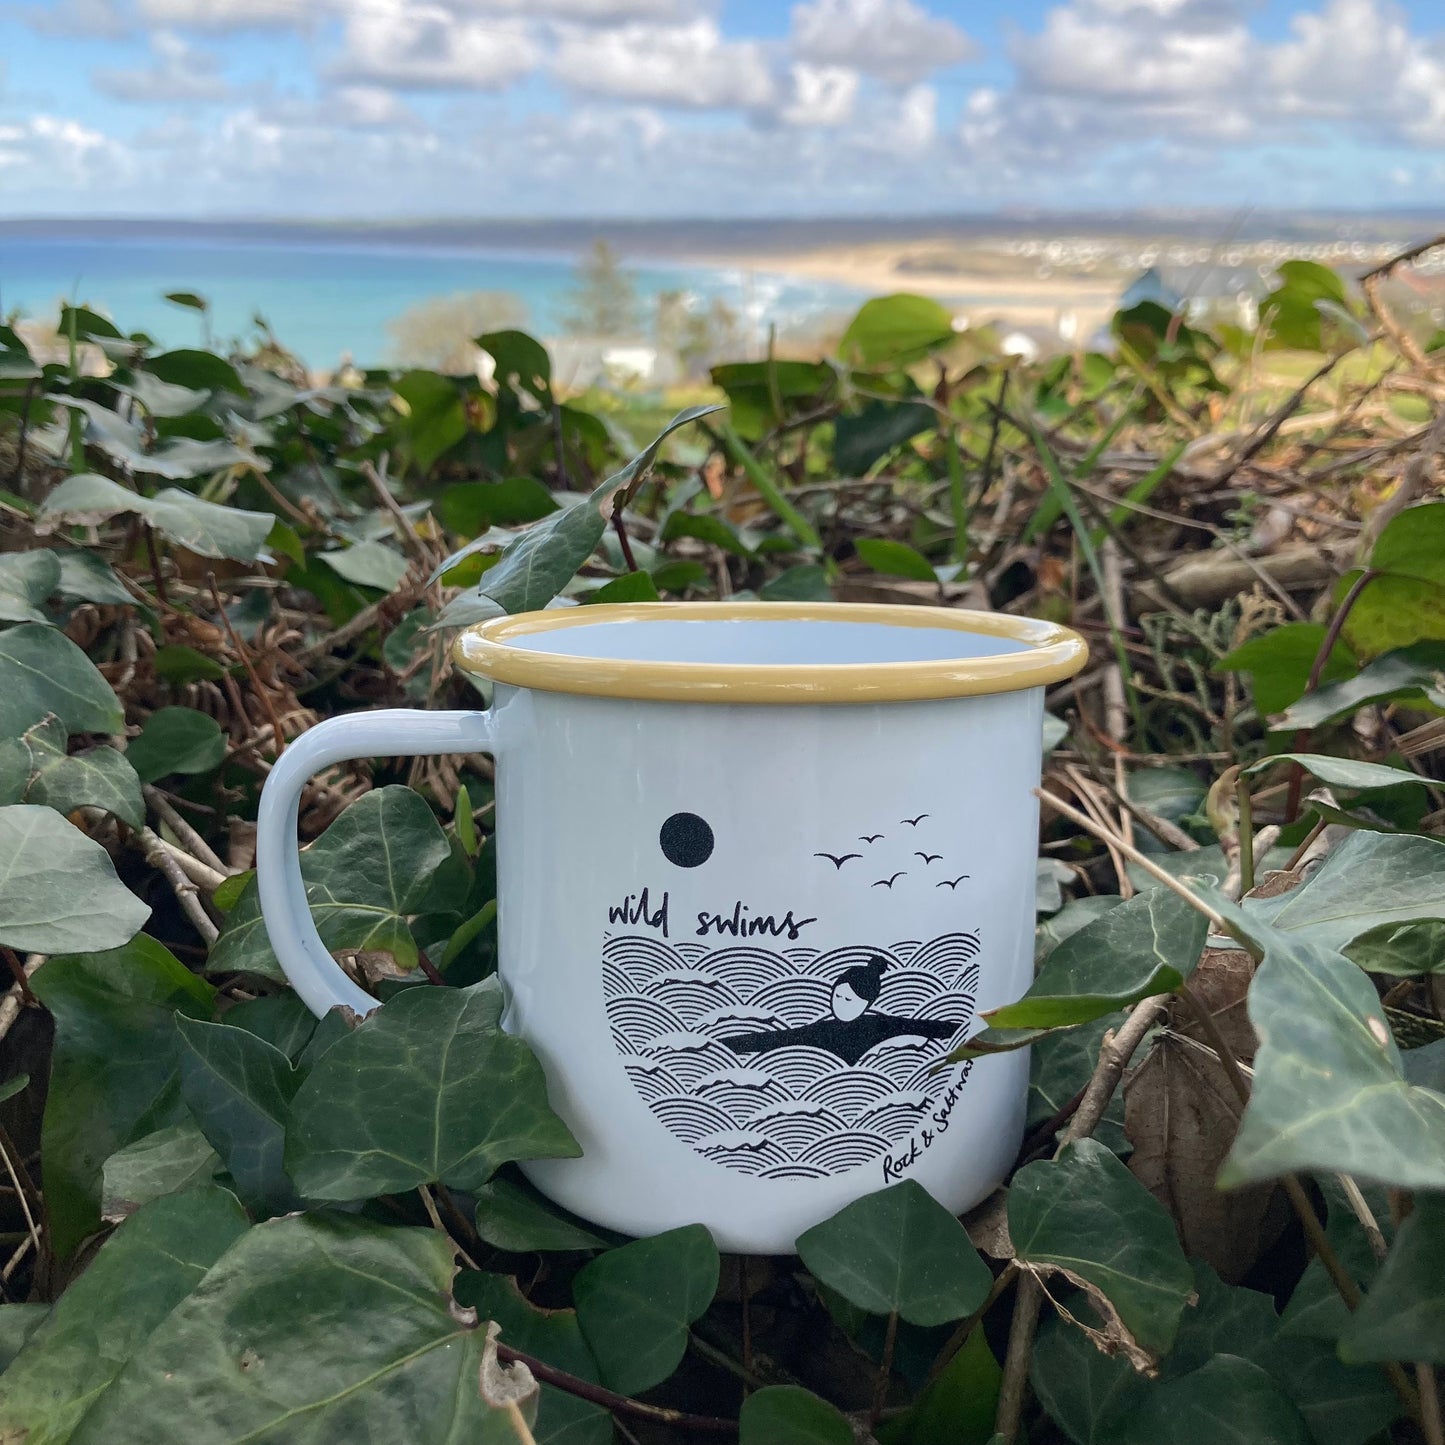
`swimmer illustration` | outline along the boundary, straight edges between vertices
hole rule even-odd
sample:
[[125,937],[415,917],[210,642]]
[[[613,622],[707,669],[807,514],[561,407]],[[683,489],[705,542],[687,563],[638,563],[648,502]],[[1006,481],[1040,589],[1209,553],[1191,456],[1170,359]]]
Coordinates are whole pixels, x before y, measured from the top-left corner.
[[874,831],[800,837],[795,873],[753,874],[741,887],[733,880],[748,857],[749,838],[681,800],[659,811],[655,854],[629,890],[609,900],[600,953],[606,1017],[618,1059],[638,1100],[670,1137],[728,1172],[778,1180],[826,1177],[900,1158],[956,1104],[973,1064],[947,1061],[972,1024],[984,945],[963,901],[933,887],[962,858],[944,821],[921,812],[891,827],[902,806],[856,819]]
[[831,1015],[796,1027],[760,1030],[736,1035],[723,1035],[718,1041],[738,1054],[751,1055],[802,1044],[821,1049],[853,1066],[871,1049],[888,1039],[911,1038],[929,1040],[950,1038],[958,1028],[957,1020],[914,1018],[869,1012],[881,992],[882,977],[889,964],[877,955],[865,965],[851,967],[835,984],[830,994]]

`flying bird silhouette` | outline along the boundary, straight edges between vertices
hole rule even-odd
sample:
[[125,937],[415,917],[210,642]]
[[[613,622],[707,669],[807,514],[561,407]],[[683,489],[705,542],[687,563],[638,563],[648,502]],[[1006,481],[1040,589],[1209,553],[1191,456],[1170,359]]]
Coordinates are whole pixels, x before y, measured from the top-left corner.
[[935,887],[942,887],[946,886],[955,891],[958,883],[969,878],[971,875],[961,875],[953,880],[943,880],[937,883]]
[[906,872],[900,871],[895,873],[889,878],[875,881],[871,886],[886,886],[892,888],[897,878],[901,876],[906,876]]
[[927,864],[941,859],[943,855],[937,854],[931,854],[915,850],[915,855],[921,859]]
[[812,856],[826,858],[834,864],[836,870],[840,871],[843,864],[851,859],[859,858],[863,855],[855,853],[840,856],[825,852],[818,852]]
[[866,843],[870,844],[886,836],[882,834],[874,834],[872,835],[860,835],[859,840]]
[[906,818],[900,821],[910,826],[917,826],[919,822],[931,816],[925,813],[912,818]]

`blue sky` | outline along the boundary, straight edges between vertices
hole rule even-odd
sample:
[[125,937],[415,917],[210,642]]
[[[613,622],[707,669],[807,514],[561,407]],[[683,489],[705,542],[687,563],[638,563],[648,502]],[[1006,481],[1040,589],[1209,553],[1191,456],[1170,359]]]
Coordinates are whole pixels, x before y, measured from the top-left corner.
[[145,216],[286,217],[864,214],[1173,206],[1436,207],[1445,196],[1445,6],[1434,0],[586,0],[0,0],[0,216],[118,214]]

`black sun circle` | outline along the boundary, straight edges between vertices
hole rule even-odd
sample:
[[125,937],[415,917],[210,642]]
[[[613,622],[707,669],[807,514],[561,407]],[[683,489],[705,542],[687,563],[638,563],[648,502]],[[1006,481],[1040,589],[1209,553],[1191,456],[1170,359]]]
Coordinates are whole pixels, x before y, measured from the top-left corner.
[[715,841],[711,827],[703,818],[693,813],[681,812],[668,817],[659,831],[659,843],[665,858],[680,868],[695,868],[706,862],[713,852]]

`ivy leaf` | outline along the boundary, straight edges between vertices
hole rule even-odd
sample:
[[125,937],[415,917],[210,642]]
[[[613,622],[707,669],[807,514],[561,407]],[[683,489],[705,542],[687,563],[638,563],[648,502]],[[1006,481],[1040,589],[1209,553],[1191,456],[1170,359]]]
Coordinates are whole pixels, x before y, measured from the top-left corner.
[[122,1224],[85,1271],[62,1295],[6,1373],[0,1399],[0,1439],[27,1439],[38,1445],[63,1445],[130,1359],[144,1349],[148,1334],[199,1285],[208,1270],[248,1229],[249,1221],[233,1196],[214,1186],[154,1200]]
[[[1315,660],[1327,634],[1327,627],[1322,623],[1292,622],[1273,628],[1267,633],[1249,640],[1221,659],[1215,666],[1221,671],[1240,671],[1250,674],[1257,712],[1263,717],[1282,712],[1304,696]],[[1321,684],[1325,687],[1352,676],[1358,666],[1345,643],[1336,642],[1321,674]]]
[[1152,1355],[1163,1355],[1172,1346],[1184,1307],[1193,1292],[1193,1278],[1166,1210],[1107,1148],[1087,1137],[1067,1145],[1056,1158],[1027,1165],[1015,1175],[1007,1197],[1008,1229],[1021,1262],[1058,1269],[1099,1291],[1137,1343]]
[[126,755],[142,782],[152,783],[171,774],[193,775],[211,771],[224,761],[228,742],[215,719],[197,710],[184,707],[164,707],[150,715],[138,736],[129,743]]
[[223,1021],[228,1025],[252,1033],[283,1054],[294,1064],[298,1062],[319,1027],[317,1019],[294,992],[289,989],[283,992],[262,996],[241,1002],[225,1012]]
[[283,1167],[286,1119],[300,1079],[283,1053],[245,1029],[178,1016],[176,1022],[183,1044],[180,1061],[182,1094],[189,1110],[226,1165],[242,1201],[256,1214],[277,1214],[300,1207],[301,1202]]
[[[41,525],[51,527],[72,523],[94,524],[122,514],[138,514],[167,539],[200,556],[245,561],[255,560],[263,549],[276,519],[270,512],[255,512],[209,502],[179,488],[166,488],[150,498],[97,474],[83,473],[66,478],[48,497],[37,518]],[[167,469],[165,475],[190,476],[239,460],[249,464],[255,460],[224,443],[199,443],[183,439],[172,443],[167,454],[179,465],[178,448],[189,447],[184,467]],[[222,452],[200,452],[205,448],[222,447]]]
[[744,1401],[739,1420],[739,1445],[851,1445],[855,1438],[849,1420],[824,1400],[801,1386],[781,1385],[765,1387],[750,1393]]
[[69,733],[85,732],[118,733],[124,728],[124,715],[113,690],[79,647],[53,627],[25,623],[0,633],[0,736],[17,736],[52,713],[61,719]]
[[499,1028],[500,993],[493,983],[464,990],[418,987],[404,990],[325,1051],[294,1098],[285,1151],[287,1171],[306,1198],[344,1201],[402,1192],[437,1180],[468,1191],[484,1184],[502,1163],[520,1159],[576,1156],[580,1150],[565,1124],[551,1111],[542,1070],[526,1043]]
[[1257,1365],[1233,1355],[1219,1354],[1190,1374],[1164,1382],[1143,1394],[1121,1437],[1127,1445],[1197,1445],[1201,1442],[1236,1442],[1240,1445],[1311,1445],[1311,1437],[1298,1410],[1267,1372]]
[[258,1225],[242,1236],[213,1267],[198,1289],[178,1304],[131,1358],[72,1438],[72,1445],[153,1445],[156,1440],[183,1440],[189,1445],[323,1445],[343,1439],[517,1445],[507,1414],[487,1407],[477,1388],[484,1332],[456,1309],[449,1288],[454,1268],[449,1242],[431,1229],[388,1228],[367,1221],[321,1216],[290,1216]]
[[881,574],[928,582],[937,581],[933,566],[915,549],[906,543],[891,539],[860,538],[854,543],[858,555],[870,569]]
[[1406,1083],[1398,1051],[1369,978],[1341,955],[1306,938],[1261,926],[1253,914],[1215,898],[1264,948],[1264,957],[1249,991],[1249,1015],[1258,1037],[1252,1092],[1233,1147],[1218,1179],[1222,1188],[1292,1172],[1315,1170],[1346,1173],[1405,1188],[1445,1189],[1445,1097]]
[[[847,477],[863,477],[881,459],[912,437],[937,428],[938,418],[933,408],[920,400],[870,400],[855,414],[842,413],[834,421],[834,465],[837,474]],[[919,580],[934,580],[931,566],[928,577]],[[887,568],[875,566],[875,570],[887,572]]]
[[1356,937],[1343,951],[1348,958],[1367,972],[1403,976],[1428,974],[1445,970],[1445,921],[1434,920],[1425,922],[1382,925]]
[[853,366],[909,365],[955,340],[951,312],[935,299],[904,293],[898,293],[868,300],[860,308],[845,330],[839,344],[839,355]]
[[103,1219],[111,1223],[127,1218],[152,1200],[209,1183],[220,1170],[221,1160],[191,1118],[146,1135],[116,1152],[106,1160],[102,1170],[100,1213]]
[[1146,1379],[1122,1356],[1103,1353],[1081,1330],[1055,1316],[1040,1326],[1030,1366],[1030,1383],[1049,1419],[1060,1428],[1075,1445],[1118,1445],[1125,1437],[1126,1421],[1139,1406],[1148,1388]]
[[922,1327],[943,1324],[969,1315],[987,1296],[993,1276],[978,1255],[959,1221],[914,1180],[906,1180],[853,1201],[826,1221],[804,1232],[797,1240],[798,1254],[815,1277],[853,1304],[873,1314],[886,1315],[896,1311],[903,1320]]
[[144,824],[144,807],[140,781],[126,756],[111,747],[99,747],[68,755],[65,725],[53,715],[27,730],[22,737],[0,739],[0,779],[18,781],[18,787],[12,787],[13,800],[45,805],[65,815],[84,805],[103,808],[136,829]]
[[[1283,1311],[1281,1334],[1291,1339],[1336,1343],[1352,1316],[1319,1257],[1309,1260]],[[1347,1271],[1362,1287],[1367,1287],[1378,1272],[1379,1264],[1372,1245],[1343,1190],[1333,1176],[1320,1176],[1316,1182],[1326,1204],[1326,1238]],[[1391,1231],[1387,1200],[1378,1186],[1366,1184],[1364,1190],[1382,1230]],[[1382,1197],[1371,1201],[1372,1192]]]
[[1422,642],[1378,657],[1356,674],[1301,697],[1278,718],[1275,725],[1278,730],[1316,729],[1328,723],[1351,716],[1362,706],[1393,699],[1445,709],[1445,642]]
[[[496,1321],[507,1344],[592,1384],[598,1382],[598,1367],[584,1340],[574,1310],[538,1309],[521,1294],[514,1278],[463,1270],[455,1280],[454,1291],[459,1304],[477,1311],[479,1319]],[[536,1445],[611,1445],[613,1434],[611,1417],[604,1409],[554,1387],[543,1384],[533,1434]]]
[[1045,960],[1028,992],[1017,1002],[984,1014],[992,1028],[1050,1028],[1090,1022],[1153,994],[1174,991],[1193,972],[1204,946],[1209,924],[1203,915],[1173,892],[1158,888],[1115,906],[1062,941]]
[[1445,918],[1445,843],[1424,836],[1375,833],[1361,830],[1347,835],[1305,884],[1271,899],[1249,899],[1243,905],[1246,917],[1267,924],[1272,930],[1291,935],[1327,951],[1341,950],[1361,935],[1386,924]]
[[32,804],[0,806],[0,942],[18,951],[53,954],[84,947],[114,948],[133,938],[149,917],[151,909],[121,884],[107,851],[49,807]]
[[[419,954],[406,920],[421,910],[437,870],[450,859],[450,844],[427,803],[410,788],[397,785],[372,790],[344,811],[315,843],[301,853],[301,867],[313,918],[328,950],[363,949],[388,952],[402,968],[415,967]],[[205,965],[210,972],[247,972],[284,982],[284,974],[271,949],[262,920],[255,878],[243,888]]]
[[936,1445],[943,1440],[952,1445],[987,1445],[992,1439],[1003,1373],[990,1347],[984,1329],[976,1326],[941,1371],[924,1385],[907,1413],[890,1426],[880,1427],[879,1438],[889,1445]]
[[61,574],[58,590],[62,597],[116,606],[136,606],[136,600],[121,581],[112,567],[92,552],[82,549],[72,549],[67,551],[51,554],[57,556]]
[[340,550],[317,553],[320,560],[328,564],[339,576],[357,585],[388,593],[398,587],[407,574],[409,567],[407,560],[396,550],[378,541],[365,541]]
[[44,601],[57,591],[60,583],[60,566],[55,554],[44,549],[0,554],[0,622],[28,622],[46,624],[50,621],[43,609]]
[[504,1177],[497,1177],[476,1191],[476,1225],[480,1237],[496,1248],[515,1253],[594,1250],[606,1247],[607,1242],[567,1216],[532,1190]]
[[[1033,1046],[1030,1058],[1030,1082],[1026,1126],[1031,1132],[1055,1117],[1088,1083],[1097,1066],[1105,1032],[1117,1028],[1124,1015],[1106,1015],[1090,1024],[1046,1034]],[[1127,1152],[1130,1146],[1124,1129],[1124,1103],[1121,1090],[1116,1092],[1093,1136],[1117,1154]]]
[[[1423,640],[1445,640],[1445,503],[1432,502],[1410,507],[1390,519],[1375,542],[1367,566],[1377,575],[1364,583],[1344,623],[1343,634],[1357,655],[1368,658]],[[1342,576],[1336,588],[1336,604],[1340,604],[1365,574],[1361,568]]]
[[717,1249],[705,1226],[689,1225],[636,1241],[598,1256],[577,1273],[573,1288],[579,1324],[601,1370],[604,1383],[617,1392],[636,1396],[672,1375],[685,1353],[689,1325],[706,1311],[716,1291],[720,1267]]
[[[29,1338],[50,1313],[50,1305],[41,1303],[26,1304],[0,1304],[0,1374],[4,1373],[20,1352]],[[4,358],[0,355],[0,375],[3,375]]]
[[104,1163],[123,1146],[186,1117],[178,1081],[178,1038],[173,1021],[177,1011],[193,1018],[211,1016],[214,990],[182,966],[160,943],[140,934],[124,947],[102,953],[64,955],[51,958],[34,974],[31,987],[54,1017],[57,1035],[42,1130],[42,1157],[52,1249],[63,1260],[98,1226],[101,1174]]
[[662,442],[675,430],[722,408],[716,405],[691,407],[679,412],[648,446],[593,492],[587,500],[550,515],[524,532],[504,550],[499,561],[484,575],[480,594],[509,614],[542,608],[555,597],[591,555],[604,535],[615,494],[647,477]]
[[1357,760],[1326,755],[1298,753],[1271,754],[1243,771],[1248,775],[1254,775],[1286,762],[1295,762],[1320,781],[1331,787],[1357,791],[1365,791],[1407,784],[1425,786],[1428,780],[1410,770]]
[[1409,1360],[1438,1364],[1445,1363],[1445,1200],[1438,1195],[1420,1194],[1403,1224],[1374,1282],[1339,1340],[1340,1358],[1350,1362]]

